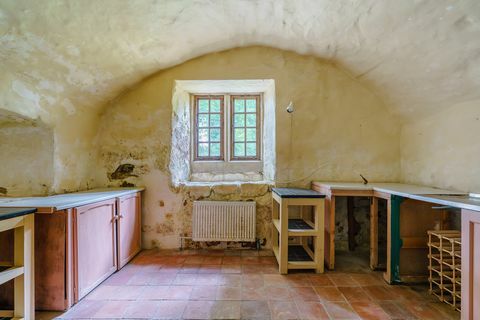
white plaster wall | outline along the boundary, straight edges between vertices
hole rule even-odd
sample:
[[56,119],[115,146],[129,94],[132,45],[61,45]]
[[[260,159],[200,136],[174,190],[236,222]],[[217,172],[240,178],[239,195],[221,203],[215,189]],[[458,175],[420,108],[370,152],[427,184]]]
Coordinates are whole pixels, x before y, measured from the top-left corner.
[[401,132],[401,153],[402,181],[426,185],[469,192],[480,192],[480,99],[453,106],[436,114],[414,121],[403,126]]
[[[106,108],[101,120],[97,144],[99,148],[99,158],[96,185],[117,185],[128,183],[146,186],[144,221],[144,246],[179,247],[179,233],[188,233],[191,200],[208,197],[233,199],[264,198],[268,196],[263,186],[253,186],[254,194],[245,195],[235,186],[214,189],[213,193],[206,188],[200,196],[191,196],[191,189],[179,189],[171,187],[170,173],[168,169],[172,134],[172,96],[176,80],[269,79],[275,80],[276,100],[276,181],[277,185],[308,186],[312,180],[346,180],[361,181],[359,174],[363,174],[371,181],[397,181],[400,175],[399,123],[368,85],[353,78],[334,64],[309,56],[303,56],[290,52],[264,47],[250,47],[206,55],[160,72],[144,80],[112,101]],[[112,180],[108,177],[120,165],[127,163],[135,165],[129,176],[118,180]],[[268,200],[261,209],[263,219],[260,227],[263,234],[268,234],[266,227],[268,223]],[[296,111],[290,115],[284,110],[289,101],[293,101]]]

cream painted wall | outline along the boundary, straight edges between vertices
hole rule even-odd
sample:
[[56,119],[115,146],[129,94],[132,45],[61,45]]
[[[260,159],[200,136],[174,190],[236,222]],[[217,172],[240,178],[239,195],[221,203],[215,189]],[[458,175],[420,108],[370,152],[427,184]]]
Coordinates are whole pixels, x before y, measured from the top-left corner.
[[0,196],[6,196],[45,195],[49,193],[50,189],[53,184],[53,153],[54,147],[52,131],[48,128],[28,121],[22,122],[3,122],[0,128]]
[[404,125],[401,131],[401,155],[402,181],[468,192],[480,192],[480,100],[459,104],[435,114]]
[[[320,59],[265,47],[250,47],[207,55],[155,74],[118,97],[107,106],[101,120],[97,144],[100,149],[96,185],[118,185],[126,182],[146,186],[144,206],[144,246],[178,247],[178,233],[188,231],[184,219],[189,219],[187,199],[190,190],[170,188],[168,165],[171,138],[172,92],[175,80],[218,79],[274,79],[276,88],[277,183],[301,186],[308,186],[311,180],[349,180],[360,181],[359,174],[363,174],[371,181],[397,181],[400,176],[400,152],[399,145],[400,125],[367,85],[353,79],[338,67]],[[132,164],[136,167],[123,179],[109,181],[109,176],[119,165],[126,163]],[[291,116],[284,110],[290,99],[294,102],[296,110]],[[226,197],[228,192],[221,191]],[[258,195],[264,195],[264,189]]]

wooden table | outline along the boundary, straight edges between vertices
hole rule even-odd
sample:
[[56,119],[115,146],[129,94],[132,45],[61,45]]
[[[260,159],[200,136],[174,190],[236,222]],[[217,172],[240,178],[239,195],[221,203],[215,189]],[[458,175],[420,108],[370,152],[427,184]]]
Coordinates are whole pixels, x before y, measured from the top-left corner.
[[[443,195],[458,195],[463,193],[450,190],[446,190],[415,185],[394,183],[370,183],[366,185],[362,183],[345,182],[312,182],[312,189],[326,194],[325,203],[325,263],[331,271],[335,266],[335,197],[340,196],[362,196],[371,198],[370,215],[370,266],[373,270],[378,267],[378,203],[379,199],[387,200],[387,267],[384,277],[388,283],[400,282],[399,268],[400,262],[400,249],[419,249],[419,242],[423,240],[416,234],[400,239],[400,205],[404,207],[402,216],[409,218],[414,218],[419,210],[424,213],[420,217],[424,219],[429,219],[439,211],[434,212],[428,200],[428,196]],[[420,227],[417,233],[423,233]],[[424,246],[426,247],[426,240]]]
[[0,285],[14,279],[14,310],[0,311],[0,317],[12,317],[15,319],[20,319],[33,320],[35,315],[34,298],[34,220],[34,213],[37,209],[27,208],[0,208],[0,232],[14,229],[14,257],[13,266],[10,262],[5,265],[0,265]]

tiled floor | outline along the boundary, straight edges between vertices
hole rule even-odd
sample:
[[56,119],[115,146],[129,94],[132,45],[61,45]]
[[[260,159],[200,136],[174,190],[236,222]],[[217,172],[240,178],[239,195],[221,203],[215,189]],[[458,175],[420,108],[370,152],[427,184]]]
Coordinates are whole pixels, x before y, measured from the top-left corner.
[[[295,273],[284,276],[278,274],[276,261],[268,251],[187,251],[180,252],[163,251],[144,251],[129,264],[106,281],[65,314],[58,316],[62,319],[118,318],[129,319],[398,319],[459,319],[459,314],[429,295],[425,287],[413,289],[405,286],[387,286],[381,278],[381,272],[328,272],[324,274],[304,273]],[[36,319],[50,319],[55,315],[51,313],[38,313]]]

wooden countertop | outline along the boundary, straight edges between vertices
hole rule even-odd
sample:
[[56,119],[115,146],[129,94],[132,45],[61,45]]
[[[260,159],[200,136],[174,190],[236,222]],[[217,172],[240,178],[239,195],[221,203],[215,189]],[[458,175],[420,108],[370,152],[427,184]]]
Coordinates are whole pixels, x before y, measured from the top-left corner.
[[14,207],[37,208],[39,213],[52,213],[56,211],[72,208],[115,198],[142,191],[145,189],[143,188],[102,188],[72,193],[41,197],[0,197],[0,207]]

